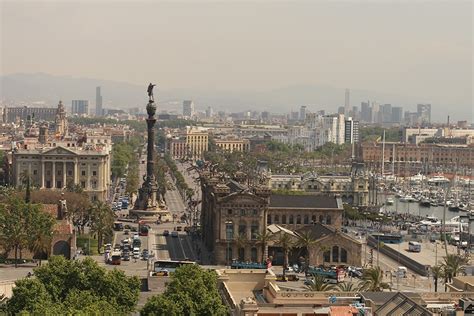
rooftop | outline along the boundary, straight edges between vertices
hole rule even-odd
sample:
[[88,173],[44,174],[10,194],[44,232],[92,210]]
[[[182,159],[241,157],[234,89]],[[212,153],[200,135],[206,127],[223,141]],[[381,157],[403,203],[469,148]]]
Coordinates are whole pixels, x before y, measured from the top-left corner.
[[336,197],[332,196],[320,195],[290,195],[272,194],[270,197],[270,201],[269,208],[308,208],[315,209],[319,208],[330,209],[339,209],[343,207],[338,202]]

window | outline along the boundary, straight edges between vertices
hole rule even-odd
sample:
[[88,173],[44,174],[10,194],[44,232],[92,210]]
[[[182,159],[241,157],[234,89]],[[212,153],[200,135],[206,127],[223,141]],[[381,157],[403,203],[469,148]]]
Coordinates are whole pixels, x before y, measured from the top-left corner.
[[253,247],[251,249],[251,260],[252,262],[256,262],[258,261],[257,254],[257,248]]
[[241,216],[245,216],[245,211],[246,210],[242,209],[241,208],[240,213]]
[[339,262],[339,247],[337,246],[333,246],[332,251],[332,261],[335,262]]
[[315,224],[317,222],[316,219],[316,215],[312,215],[312,224]]
[[92,175],[95,176],[97,175],[97,171],[92,171]]
[[279,224],[279,215],[275,215],[274,218],[274,222],[275,224]]
[[254,222],[253,224],[252,222],[251,229],[251,239],[253,240],[257,239],[257,238],[259,227],[258,223]]
[[324,219],[323,215],[320,215],[319,218],[319,222],[323,224],[324,224]]
[[47,176],[51,175],[51,171],[49,170],[47,170],[46,173],[46,175],[49,175]]
[[327,225],[331,225],[331,216],[329,215],[327,215],[326,222]]
[[324,252],[323,255],[323,262],[330,262],[330,250],[328,250]]
[[253,215],[256,216],[258,215],[258,210],[256,209],[253,210]]
[[297,215],[296,220],[296,224],[301,224],[301,216],[299,215]]
[[290,215],[289,218],[289,224],[294,224],[294,219],[293,215]]
[[37,170],[33,170],[33,175],[37,175]]
[[304,215],[304,224],[309,224],[309,216],[308,215]]
[[81,187],[84,188],[86,187],[86,182],[85,181],[81,181]]
[[232,215],[232,209],[228,209],[227,212],[228,215]]
[[340,261],[343,263],[347,263],[347,251],[343,248],[341,248]]
[[62,188],[62,181],[58,180],[60,181],[57,181],[56,186],[56,188]]
[[72,176],[72,170],[68,170],[67,174],[69,175],[67,176]]
[[240,223],[242,224],[239,224],[239,229],[238,231],[239,235],[246,235],[246,225],[244,223]]
[[286,215],[282,215],[282,222],[280,223],[284,224],[287,224]]
[[270,224],[268,225],[272,224],[271,215],[267,215],[267,224]]
[[86,171],[84,170],[81,171],[82,176],[85,176],[86,175]]
[[227,240],[231,240],[233,239],[234,231],[234,227],[232,222],[228,223],[226,223],[226,238]]

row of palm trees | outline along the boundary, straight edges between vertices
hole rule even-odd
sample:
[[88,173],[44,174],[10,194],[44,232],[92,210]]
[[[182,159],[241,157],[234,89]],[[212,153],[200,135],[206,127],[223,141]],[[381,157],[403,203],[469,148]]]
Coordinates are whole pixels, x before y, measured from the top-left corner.
[[326,279],[322,276],[319,275],[315,275],[311,278],[312,282],[306,286],[309,291],[328,291],[351,292],[380,292],[391,287],[389,284],[383,281],[383,272],[380,267],[373,267],[365,270],[361,282],[357,283],[351,282],[345,282],[337,284],[336,286],[332,284],[326,283]]
[[444,258],[444,262],[438,265],[431,267],[431,272],[433,279],[435,293],[438,289],[438,284],[441,279],[445,285],[445,291],[447,288],[447,284],[452,282],[452,279],[458,275],[463,271],[464,267],[468,262],[467,258],[459,256],[455,254],[448,254]]

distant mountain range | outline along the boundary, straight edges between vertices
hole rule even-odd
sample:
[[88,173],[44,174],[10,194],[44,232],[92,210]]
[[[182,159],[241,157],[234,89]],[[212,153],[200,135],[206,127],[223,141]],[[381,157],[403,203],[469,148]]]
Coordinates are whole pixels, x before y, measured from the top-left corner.
[[[292,111],[298,111],[301,105],[307,105],[310,112],[323,109],[330,113],[337,112],[337,107],[344,105],[344,88],[321,85],[297,85],[265,91],[244,91],[238,92],[185,89],[160,90],[158,82],[158,90],[155,89],[155,98],[159,101],[159,110],[181,113],[182,100],[193,99],[198,110],[203,110],[209,105],[215,110],[225,110],[229,112],[239,112],[247,110],[267,111],[275,113],[286,113]],[[125,109],[135,107],[144,107],[147,101],[146,88],[147,82],[142,86],[124,82],[64,76],[58,76],[41,73],[34,74],[13,74],[0,77],[0,97],[3,99],[28,102],[42,101],[54,107],[60,99],[68,106],[73,99],[87,99],[92,110],[95,106],[95,87],[101,86],[104,108],[118,108]],[[351,104],[360,107],[360,102],[368,100],[384,103],[390,103],[394,106],[403,106],[405,110],[415,111],[416,104],[425,101],[415,97],[410,97],[364,90],[351,89]],[[437,120],[446,121],[446,111],[450,106],[433,104],[432,109],[432,117]],[[450,109],[452,120],[459,119],[469,119],[470,115],[461,107],[457,110]]]

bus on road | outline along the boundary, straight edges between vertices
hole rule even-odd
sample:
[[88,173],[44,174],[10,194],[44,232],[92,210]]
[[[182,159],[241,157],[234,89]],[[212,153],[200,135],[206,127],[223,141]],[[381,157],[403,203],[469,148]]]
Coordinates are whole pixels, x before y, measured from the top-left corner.
[[164,260],[158,260],[154,262],[154,271],[157,272],[168,271],[166,272],[171,273],[173,272],[179,267],[184,265],[197,264],[193,261],[184,261]]
[[421,252],[421,244],[418,242],[414,241],[410,241],[409,244],[409,251],[412,252]]

